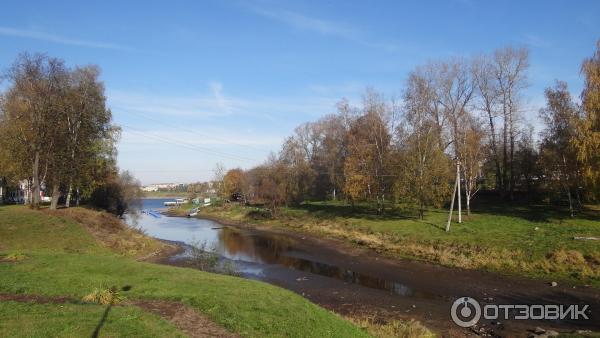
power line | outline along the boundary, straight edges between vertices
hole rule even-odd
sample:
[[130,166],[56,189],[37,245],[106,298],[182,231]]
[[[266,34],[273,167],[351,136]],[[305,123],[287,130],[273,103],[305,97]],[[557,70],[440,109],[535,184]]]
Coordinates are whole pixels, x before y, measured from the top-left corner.
[[197,151],[217,156],[224,158],[231,159],[239,161],[244,161],[253,162],[256,160],[248,158],[234,155],[218,151],[188,143],[152,134],[127,125],[122,124],[122,126],[128,129],[133,132],[145,137],[162,142],[183,147],[188,149]]
[[230,140],[224,138],[220,138],[217,136],[199,131],[190,129],[183,127],[164,121],[153,118],[146,114],[139,112],[128,110],[128,113],[132,113],[138,116],[148,120],[153,121],[162,125],[169,125],[174,128],[194,134],[202,135],[213,138],[213,139],[218,140],[227,144],[234,145],[242,147],[250,148],[250,149],[268,152],[272,151],[265,148],[252,146],[252,145],[234,142]]

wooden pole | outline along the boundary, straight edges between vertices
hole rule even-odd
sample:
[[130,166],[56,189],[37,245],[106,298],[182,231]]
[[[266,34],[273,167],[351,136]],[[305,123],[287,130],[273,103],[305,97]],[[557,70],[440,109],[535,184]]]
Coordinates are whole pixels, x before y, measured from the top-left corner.
[[451,222],[453,209],[454,205],[455,195],[457,187],[457,182],[456,180],[454,185],[453,192],[453,193],[450,206],[449,215],[445,231],[448,232],[450,229],[450,224]]
[[461,162],[457,161],[456,168],[456,174],[457,172],[456,179],[457,190],[458,206],[458,223],[462,223],[462,218],[461,203],[460,174],[460,163]]

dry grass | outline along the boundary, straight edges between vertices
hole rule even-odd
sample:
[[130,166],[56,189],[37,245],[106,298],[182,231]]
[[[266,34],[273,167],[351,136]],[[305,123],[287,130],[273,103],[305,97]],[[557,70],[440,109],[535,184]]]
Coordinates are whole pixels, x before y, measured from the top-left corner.
[[27,258],[28,257],[24,254],[20,252],[13,252],[8,254],[2,259],[9,262],[16,262],[21,261]]
[[100,243],[112,251],[125,256],[134,257],[140,259],[146,259],[166,251],[174,251],[175,247],[147,236],[140,231],[128,226],[120,219],[113,215],[103,211],[98,211],[79,207],[75,208],[61,209],[53,211],[45,211],[50,214],[70,219],[80,224]]
[[117,304],[126,299],[118,292],[117,288],[113,286],[114,287],[106,288],[108,287],[97,288],[91,293],[83,297],[82,300],[85,302],[98,304],[103,305],[112,305]]
[[377,321],[370,317],[360,318],[354,318],[348,317],[347,319],[356,325],[366,330],[372,336],[383,338],[425,338],[436,337],[436,335],[417,321],[412,320],[408,321],[401,321],[395,320],[383,323]]

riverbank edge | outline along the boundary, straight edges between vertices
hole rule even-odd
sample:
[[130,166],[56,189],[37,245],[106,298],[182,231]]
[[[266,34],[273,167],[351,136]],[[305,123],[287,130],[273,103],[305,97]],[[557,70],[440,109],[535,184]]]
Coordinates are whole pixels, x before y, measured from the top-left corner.
[[[589,284],[581,280],[554,273],[528,271],[521,269],[496,269],[484,266],[473,268],[450,264],[446,264],[440,261],[430,260],[415,254],[397,252],[382,245],[372,245],[368,242],[346,236],[338,236],[332,233],[297,227],[287,226],[282,221],[274,220],[276,224],[252,223],[248,221],[235,220],[206,213],[201,209],[195,218],[211,220],[227,226],[267,231],[287,235],[291,235],[298,239],[304,240],[308,237],[315,242],[324,245],[332,245],[342,252],[352,252],[359,250],[361,254],[370,255],[379,259],[383,258],[400,263],[404,261],[421,263],[455,269],[459,271],[474,271],[491,274],[513,279],[532,281],[547,284],[554,282],[559,282],[570,287],[582,287],[591,288],[600,291],[600,282],[595,285]],[[162,214],[171,217],[190,217],[184,208],[170,208]]]

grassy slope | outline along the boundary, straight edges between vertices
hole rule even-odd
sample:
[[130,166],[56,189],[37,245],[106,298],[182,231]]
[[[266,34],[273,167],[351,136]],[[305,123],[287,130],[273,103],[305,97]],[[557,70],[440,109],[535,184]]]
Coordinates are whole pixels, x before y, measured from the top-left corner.
[[600,237],[600,211],[589,210],[574,219],[567,218],[565,211],[545,207],[525,206],[499,207],[492,203],[482,205],[469,217],[463,216],[463,224],[452,223],[451,232],[443,231],[447,218],[447,210],[429,210],[424,221],[416,218],[411,210],[394,209],[383,216],[376,216],[373,211],[364,206],[353,209],[340,203],[312,202],[293,208],[283,208],[274,220],[252,219],[246,216],[248,209],[235,206],[224,208],[204,208],[201,213],[219,219],[279,227],[346,239],[396,256],[420,259],[441,264],[466,268],[476,268],[515,273],[522,273],[538,277],[565,279],[575,282],[592,284],[600,288],[600,241],[586,241],[574,240],[573,236],[589,236]]
[[[131,258],[112,253],[108,248],[100,244],[80,225],[63,217],[54,216],[16,206],[2,206],[0,210],[0,253],[7,254],[18,250],[27,256],[24,260],[13,263],[0,263],[0,293],[38,294],[52,296],[68,296],[80,298],[101,286],[131,286],[131,290],[123,294],[129,298],[162,299],[180,301],[206,314],[217,323],[244,336],[256,337],[271,336],[288,336],[341,337],[366,336],[365,332],[346,321],[289,291],[259,282],[187,269],[138,262]],[[0,336],[10,332],[11,328],[0,327]],[[50,328],[56,328],[49,319]],[[110,315],[115,320],[117,313]],[[82,320],[87,315],[82,313]]]

